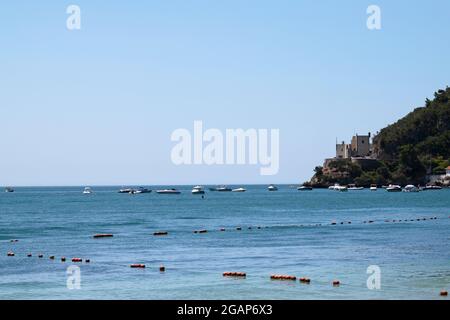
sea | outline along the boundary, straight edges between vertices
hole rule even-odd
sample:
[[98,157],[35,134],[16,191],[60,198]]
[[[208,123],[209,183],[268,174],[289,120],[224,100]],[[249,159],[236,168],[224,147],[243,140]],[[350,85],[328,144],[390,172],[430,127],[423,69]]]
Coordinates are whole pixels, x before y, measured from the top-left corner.
[[[341,192],[322,189],[299,191],[292,185],[278,185],[278,191],[269,192],[266,185],[239,186],[247,188],[246,192],[210,192],[207,186],[205,197],[191,194],[192,186],[176,186],[182,193],[178,195],[150,194],[119,194],[120,186],[92,187],[93,194],[82,194],[84,187],[17,187],[14,193],[0,192],[0,299],[176,299],[269,299],[298,300],[321,299],[448,299],[440,296],[440,291],[450,289],[450,189],[412,193],[389,193],[382,189]],[[297,280],[272,280],[271,275],[296,275]],[[224,277],[223,272],[245,272],[247,277]],[[96,234],[113,234],[110,238],[92,238]],[[311,279],[309,285],[298,281],[302,276]],[[173,186],[149,186],[153,191]],[[131,264],[144,264],[146,268],[131,268]],[[81,263],[71,262],[74,257],[84,259]],[[159,231],[168,232],[166,236],[154,236]],[[333,281],[340,281],[340,286],[333,286]],[[202,234],[193,231],[207,230]]]

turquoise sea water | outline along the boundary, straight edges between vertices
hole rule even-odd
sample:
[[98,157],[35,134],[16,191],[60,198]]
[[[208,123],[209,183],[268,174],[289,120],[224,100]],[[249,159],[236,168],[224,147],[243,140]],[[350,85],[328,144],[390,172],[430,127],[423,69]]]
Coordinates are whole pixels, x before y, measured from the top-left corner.
[[[118,187],[94,187],[94,195],[82,195],[82,187],[17,188],[15,193],[0,193],[0,299],[440,299],[439,290],[450,288],[450,190],[432,191],[416,193],[388,193],[384,190],[339,192],[320,190],[300,192],[288,186],[281,186],[278,192],[268,192],[265,186],[247,186],[247,193],[228,193],[208,192],[204,198],[190,194],[191,186],[180,187],[181,195],[142,194],[138,195],[117,194]],[[68,290],[66,270],[72,257],[90,258],[91,264],[78,264],[81,271],[81,290]],[[366,269],[370,264],[381,267],[381,290],[368,290]],[[270,281],[270,274],[288,274],[311,279],[311,285],[303,285],[298,282]],[[223,271],[240,271],[248,273],[246,279],[229,279],[222,276]],[[113,233],[114,238],[92,239],[96,233]],[[130,269],[132,263],[146,263],[147,269]],[[151,234],[160,230],[169,231],[169,236],[156,237]],[[333,279],[339,279],[343,285],[335,288],[331,285]],[[208,229],[208,234],[193,234],[198,229]],[[167,268],[165,274],[158,271],[161,263]],[[7,251],[14,251],[15,257],[7,257]],[[64,264],[60,260],[61,255],[69,259]],[[38,253],[45,255],[42,259],[37,258]],[[402,222],[384,222],[388,219]]]

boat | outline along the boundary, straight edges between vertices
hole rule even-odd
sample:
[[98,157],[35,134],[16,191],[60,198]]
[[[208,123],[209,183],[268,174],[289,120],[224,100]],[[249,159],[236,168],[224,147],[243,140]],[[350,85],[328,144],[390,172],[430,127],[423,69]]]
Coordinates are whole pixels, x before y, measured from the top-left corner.
[[128,194],[133,192],[133,189],[129,188],[123,188],[119,190],[118,193],[126,193]]
[[181,192],[176,189],[172,188],[170,189],[157,190],[156,193],[161,194],[180,194]]
[[241,187],[239,188],[233,189],[232,192],[246,192],[246,189]]
[[215,188],[211,188],[208,190],[212,191],[223,192],[231,192],[232,190],[232,189],[225,186],[219,186]]
[[15,191],[14,189],[10,187],[6,187],[5,190],[6,193],[11,193]]
[[313,190],[313,188],[309,186],[303,186],[305,185],[298,187],[297,190],[300,191],[309,191]]
[[195,186],[194,188],[193,186],[192,193],[193,194],[205,194],[205,192],[202,186]]
[[403,190],[403,192],[419,192],[420,190],[419,188],[413,185],[407,185]]
[[424,191],[438,190],[441,190],[442,188],[441,186],[433,185],[429,185],[424,187],[421,189]]
[[364,187],[358,187],[354,184],[349,184],[348,186],[348,190],[351,191],[353,191],[364,190]]
[[85,187],[83,191],[83,194],[92,194],[93,192],[91,188],[89,187]]
[[275,186],[271,184],[271,185],[268,186],[268,191],[278,191],[278,188]]
[[151,193],[152,191],[153,190],[149,189],[143,187],[139,187],[139,188],[135,190],[133,189],[129,192],[133,194],[138,194]]
[[335,189],[335,191],[343,192],[347,192],[348,191],[348,187],[344,186],[337,186]]
[[401,186],[397,185],[392,185],[392,184],[387,187],[386,186],[386,191],[389,192],[401,192],[402,190]]
[[377,185],[373,184],[371,185],[370,186],[370,191],[377,191]]

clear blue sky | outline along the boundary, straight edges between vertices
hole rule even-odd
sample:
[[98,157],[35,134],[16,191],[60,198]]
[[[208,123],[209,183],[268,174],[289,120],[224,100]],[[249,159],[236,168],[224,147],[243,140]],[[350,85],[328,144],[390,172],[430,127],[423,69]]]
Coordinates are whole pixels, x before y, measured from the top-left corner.
[[[223,183],[300,183],[310,178],[314,166],[320,165],[325,157],[333,156],[335,139],[349,140],[352,134],[374,132],[406,114],[432,96],[434,91],[449,84],[450,66],[450,4],[448,0],[424,1],[330,1],[200,0],[118,1],[56,1],[13,1],[2,3],[0,10],[0,185],[190,184]],[[170,160],[171,132],[178,128],[192,128],[193,120],[202,120],[207,128],[279,128],[281,137],[280,170],[277,176],[259,176],[259,166],[174,166]],[[366,7],[371,4],[380,5],[382,12],[382,31],[371,31],[366,28]],[[66,30],[66,6],[77,3],[81,9],[81,31]]]

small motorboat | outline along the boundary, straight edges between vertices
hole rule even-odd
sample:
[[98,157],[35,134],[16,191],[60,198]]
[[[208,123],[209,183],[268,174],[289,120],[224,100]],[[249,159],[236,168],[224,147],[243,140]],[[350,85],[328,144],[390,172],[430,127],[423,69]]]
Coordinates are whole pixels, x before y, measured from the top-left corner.
[[351,191],[355,191],[364,190],[364,187],[358,187],[354,184],[349,184],[348,186],[348,190]]
[[151,190],[146,188],[140,187],[138,189],[134,190],[134,189],[129,192],[133,194],[139,194],[150,193],[153,191]]
[[11,193],[15,191],[12,187],[6,187],[5,190],[6,193]]
[[373,184],[370,186],[370,191],[377,191],[377,185]]
[[91,188],[89,187],[85,187],[83,191],[83,194],[92,194],[93,192]]
[[191,192],[193,193],[191,194],[205,194],[205,192],[202,186],[196,186],[194,187],[193,188]]
[[134,190],[130,188],[123,188],[119,190],[118,193],[129,194],[133,192]]
[[313,188],[309,186],[303,186],[305,185],[298,187],[297,190],[300,191],[309,191],[313,190]]
[[246,192],[246,189],[241,187],[239,188],[233,189],[232,192]]
[[387,192],[401,192],[402,190],[401,186],[397,185],[391,185],[393,184],[389,185],[386,189]]
[[336,188],[335,186],[335,191],[343,192],[347,192],[348,191],[348,187],[346,186],[337,186]]
[[225,192],[231,192],[232,190],[233,189],[226,187],[228,186],[219,186],[215,188],[210,188],[210,191]]
[[336,182],[333,186],[329,186],[329,187],[328,189],[336,191],[338,191],[338,190],[340,187],[341,186],[337,183]]
[[180,194],[181,192],[176,189],[172,188],[170,189],[157,190],[156,193],[161,194]]
[[433,185],[428,185],[424,187],[421,189],[424,191],[441,190],[442,188],[441,186]]
[[417,187],[413,185],[407,185],[403,190],[403,192],[420,192],[420,189]]
[[268,191],[278,191],[278,188],[274,185],[272,184],[268,186]]

